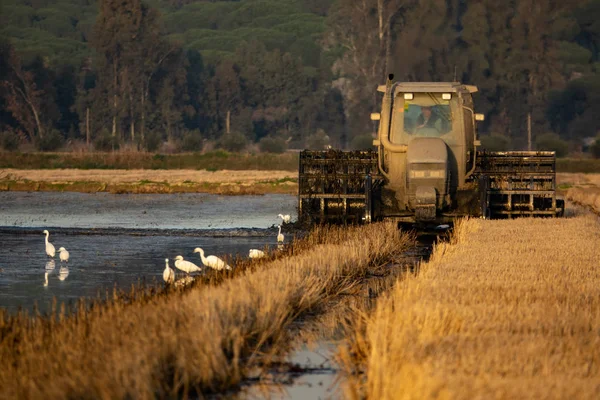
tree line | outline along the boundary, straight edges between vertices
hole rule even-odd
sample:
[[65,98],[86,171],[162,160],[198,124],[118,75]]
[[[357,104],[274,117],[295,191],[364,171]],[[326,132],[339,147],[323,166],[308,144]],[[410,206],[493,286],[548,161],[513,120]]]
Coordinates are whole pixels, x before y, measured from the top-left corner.
[[24,5],[15,0],[6,0],[0,21],[6,27],[0,30],[0,129],[5,149],[28,141],[43,150],[57,149],[67,140],[82,142],[106,151],[127,143],[156,152],[163,143],[176,143],[185,150],[199,150],[207,140],[234,151],[258,141],[265,150],[282,151],[287,147],[321,147],[324,143],[346,148],[367,146],[375,126],[367,116],[379,107],[380,98],[375,90],[389,72],[406,81],[460,81],[479,86],[476,108],[488,117],[481,127],[487,145],[498,149],[526,147],[527,116],[531,115],[534,137],[539,147],[551,147],[561,151],[585,149],[599,132],[600,46],[600,0],[576,0],[571,2],[518,0],[503,4],[490,0],[341,0],[334,1],[266,0],[212,1],[176,0],[30,0]]

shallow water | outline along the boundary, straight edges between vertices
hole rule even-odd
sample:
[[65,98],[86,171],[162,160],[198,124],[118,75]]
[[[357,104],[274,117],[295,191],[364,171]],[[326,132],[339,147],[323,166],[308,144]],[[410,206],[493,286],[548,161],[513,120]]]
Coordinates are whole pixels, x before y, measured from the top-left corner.
[[265,228],[281,222],[278,213],[289,214],[296,220],[296,197],[291,195],[233,196],[224,196],[198,193],[188,194],[129,194],[54,192],[0,192],[0,227],[116,228],[131,229],[214,229],[237,228]]
[[[232,197],[203,194],[168,195],[123,195],[105,194],[0,192],[0,306],[13,313],[20,307],[31,310],[36,302],[41,312],[49,311],[54,296],[59,303],[75,301],[80,297],[95,297],[114,287],[125,289],[138,282],[161,283],[165,257],[171,259],[171,268],[175,256],[179,255],[201,266],[198,254],[193,254],[194,247],[202,247],[207,253],[226,257],[237,253],[245,255],[250,248],[276,247],[276,231],[264,229],[278,223],[278,213],[290,213],[295,220],[295,197],[287,195],[246,196]],[[70,261],[62,268],[57,253],[54,269],[47,270],[43,228],[51,231],[50,240],[56,248],[64,247],[70,252]],[[262,234],[254,237],[212,237],[190,233],[189,229],[204,229],[207,235],[214,229],[226,229],[234,227],[261,228]],[[102,234],[89,234],[102,227]],[[46,271],[48,275],[48,285],[44,285]],[[127,234],[129,229],[135,229],[135,234]],[[54,231],[49,227],[61,227]]]

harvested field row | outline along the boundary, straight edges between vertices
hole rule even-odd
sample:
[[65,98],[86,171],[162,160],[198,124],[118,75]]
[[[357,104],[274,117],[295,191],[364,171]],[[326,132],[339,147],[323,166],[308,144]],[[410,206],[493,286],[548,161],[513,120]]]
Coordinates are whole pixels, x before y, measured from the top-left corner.
[[249,270],[232,279],[222,280],[218,286],[196,286],[186,290],[172,290],[149,296],[142,295],[129,300],[117,299],[106,305],[98,305],[87,311],[83,306],[74,315],[58,318],[0,315],[0,398],[138,398],[202,396],[212,392],[222,393],[239,385],[252,368],[267,364],[273,355],[286,350],[289,345],[288,331],[292,323],[308,312],[317,313],[327,301],[351,289],[366,276],[370,269],[394,258],[410,244],[410,237],[399,232],[394,224],[386,223],[350,229],[333,229],[316,233],[324,243],[291,256],[262,263],[258,270]]
[[198,183],[252,183],[297,178],[297,174],[293,172],[276,170],[265,171],[257,170],[234,171],[228,170],[211,171],[203,170],[150,170],[138,169],[128,170],[124,169],[104,170],[93,169],[89,170],[73,169],[33,169],[29,170],[9,169],[2,169],[2,174],[10,179],[17,180],[27,180],[40,182],[63,183],[80,181],[99,182],[110,184],[127,183],[136,183],[141,181],[154,182],[165,182],[171,184]]
[[586,188],[578,187],[574,187],[569,189],[568,190],[566,196],[568,200],[570,200],[578,204],[588,207],[595,212],[600,214],[600,187],[590,187]]
[[465,220],[456,226],[453,241],[437,246],[429,262],[423,265],[420,274],[400,281],[386,299],[380,300],[374,313],[359,323],[352,338],[340,350],[340,356],[352,376],[348,394],[354,398],[361,396],[373,399],[482,398],[599,398],[600,388],[600,226],[595,218],[578,217],[569,219]]

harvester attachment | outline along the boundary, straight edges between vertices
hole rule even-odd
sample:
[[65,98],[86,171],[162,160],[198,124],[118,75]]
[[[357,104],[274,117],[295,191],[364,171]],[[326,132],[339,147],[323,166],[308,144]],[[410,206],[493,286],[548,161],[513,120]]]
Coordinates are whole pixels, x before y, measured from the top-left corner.
[[482,215],[486,218],[512,218],[518,216],[561,216],[564,211],[564,201],[556,198],[556,182],[555,153],[550,151],[511,151],[509,152],[478,152],[476,173],[479,177],[479,186],[481,194]]
[[377,152],[369,150],[363,151],[341,151],[337,150],[315,151],[305,150],[300,153],[299,168],[299,182],[298,213],[300,221],[311,223],[347,223],[370,222],[373,214],[373,192],[378,189],[381,178],[378,173],[378,163]]

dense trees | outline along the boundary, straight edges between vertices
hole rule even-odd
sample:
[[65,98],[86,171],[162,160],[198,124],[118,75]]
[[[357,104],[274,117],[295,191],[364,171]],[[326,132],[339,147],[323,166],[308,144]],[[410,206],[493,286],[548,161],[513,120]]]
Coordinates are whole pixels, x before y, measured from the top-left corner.
[[282,146],[327,142],[340,147],[361,147],[374,128],[367,115],[378,107],[379,98],[375,89],[391,71],[401,80],[459,80],[480,86],[476,105],[487,117],[483,130],[504,147],[525,147],[527,114],[531,114],[538,143],[558,143],[554,133],[571,142],[573,148],[600,130],[600,0],[556,1],[516,0],[507,4],[489,0],[342,0],[315,1],[291,0],[40,0],[30,1],[4,0],[0,21],[0,132],[9,132],[42,148],[50,148],[56,138],[77,139],[110,149],[124,143],[155,150],[163,140],[186,142],[185,148],[201,148],[205,139],[231,147],[252,142],[280,151]]

